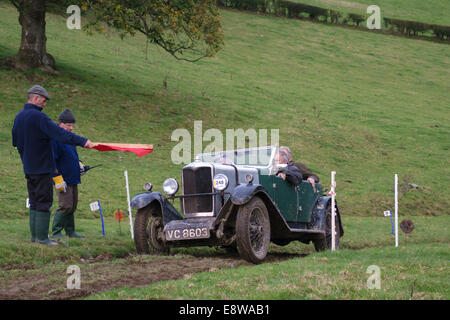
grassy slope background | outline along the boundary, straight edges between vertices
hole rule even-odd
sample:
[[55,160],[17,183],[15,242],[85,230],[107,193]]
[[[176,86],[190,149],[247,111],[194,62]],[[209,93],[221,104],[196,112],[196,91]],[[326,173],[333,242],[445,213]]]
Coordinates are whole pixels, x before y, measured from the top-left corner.
[[[2,183],[0,187],[2,215],[9,217],[25,216],[27,212],[24,205],[27,194],[19,157],[11,143],[11,128],[15,114],[22,109],[26,90],[34,83],[42,83],[54,97],[45,111],[53,120],[65,108],[71,108],[78,119],[76,131],[94,141],[153,143],[156,147],[152,154],[143,158],[127,153],[101,153],[91,150],[79,150],[80,158],[90,165],[104,164],[83,177],[78,214],[90,216],[87,203],[99,199],[108,214],[126,203],[123,170],[129,170],[131,194],[139,193],[145,181],[152,181],[156,190],[167,176],[180,177],[180,167],[170,162],[170,151],[176,143],[169,140],[175,128],[187,128],[192,134],[194,120],[203,120],[203,129],[217,128],[224,132],[226,128],[280,128],[280,144],[292,147],[295,159],[303,161],[320,176],[324,185],[328,187],[330,171],[337,171],[338,199],[342,212],[347,215],[376,215],[392,206],[394,173],[398,173],[402,184],[401,210],[408,214],[440,214],[447,212],[448,198],[443,191],[448,186],[449,78],[450,46],[338,28],[294,20],[263,17],[251,14],[222,11],[227,46],[217,57],[194,64],[175,61],[156,48],[149,48],[147,61],[144,40],[138,37],[120,41],[113,32],[89,37],[81,31],[68,30],[62,17],[49,15],[47,23],[48,51],[55,56],[62,75],[52,76],[38,73],[22,74],[1,69],[0,142],[2,146]],[[1,1],[0,57],[5,57],[16,52],[21,37],[15,9]],[[417,183],[421,188],[411,192],[407,183]],[[167,89],[162,86],[166,79]]]
[[[224,132],[228,128],[280,128],[280,144],[291,146],[295,158],[304,162],[319,175],[325,187],[330,183],[329,172],[336,169],[338,198],[346,230],[343,249],[361,249],[355,253],[342,251],[337,261],[320,267],[315,259],[331,258],[331,253],[312,254],[312,247],[293,244],[283,248],[272,247],[271,251],[302,252],[311,256],[280,263],[280,267],[291,271],[278,275],[281,285],[270,282],[273,276],[260,279],[260,272],[271,272],[272,264],[243,269],[235,279],[223,284],[235,271],[201,274],[177,283],[162,283],[142,292],[118,291],[99,297],[222,298],[218,292],[223,289],[229,298],[335,298],[343,295],[348,298],[408,298],[412,281],[419,278],[421,297],[448,299],[448,217],[448,179],[450,50],[448,45],[345,29],[302,21],[259,16],[230,10],[222,10],[226,47],[217,57],[194,64],[176,61],[157,48],[150,47],[146,61],[145,42],[141,37],[120,40],[112,30],[91,37],[80,31],[67,30],[64,17],[49,14],[47,18],[48,51],[55,56],[61,75],[53,76],[36,72],[22,74],[0,68],[0,160],[2,164],[0,179],[1,241],[0,264],[42,268],[49,263],[65,265],[80,258],[92,258],[107,252],[118,258],[134,250],[126,225],[122,225],[123,235],[119,235],[112,219],[114,209],[126,207],[124,169],[129,171],[131,195],[141,192],[143,183],[150,180],[160,191],[162,182],[168,176],[179,178],[181,166],[170,162],[170,151],[177,144],[169,139],[175,128],[187,128],[192,134],[194,120],[203,120],[203,130],[217,128]],[[79,230],[89,236],[85,241],[70,241],[67,247],[50,250],[29,245],[25,203],[27,192],[19,156],[11,145],[11,129],[14,117],[22,109],[27,88],[36,83],[42,83],[54,98],[44,111],[54,120],[64,108],[71,108],[78,120],[76,132],[95,141],[153,143],[156,147],[152,154],[139,158],[133,154],[79,149],[80,158],[90,165],[104,164],[83,177],[78,212]],[[400,175],[400,218],[411,217],[417,225],[410,248],[397,257],[389,248],[360,248],[392,245],[388,218],[381,217],[383,210],[393,209],[393,188],[394,172]],[[20,42],[20,30],[15,9],[8,2],[0,1],[0,58],[15,54]],[[393,270],[403,269],[392,278],[394,290],[361,293],[368,264],[386,264],[382,272],[394,275]],[[107,238],[100,238],[99,214],[90,212],[88,203],[100,199],[107,222]],[[178,250],[180,254],[211,253],[208,248]],[[252,282],[262,280],[261,295],[255,297]],[[312,268],[311,272],[295,279],[288,274]],[[412,253],[419,270],[404,263]],[[242,276],[248,279],[246,290],[240,291],[238,284]],[[331,284],[334,289],[323,293],[317,283]],[[6,278],[22,272],[20,268],[3,274]],[[340,285],[333,280],[337,271],[342,271]],[[409,189],[408,183],[418,183],[419,189]],[[172,296],[165,294],[168,288],[175,290]],[[352,267],[352,261],[362,261]]]
[[415,0],[400,0],[398,1],[388,0],[306,0],[292,0],[295,2],[309,4],[350,13],[366,14],[367,7],[371,5],[378,5],[380,8],[382,18],[385,17],[410,20],[429,23],[433,24],[450,25],[450,16],[448,13],[448,1],[444,0],[427,1]]

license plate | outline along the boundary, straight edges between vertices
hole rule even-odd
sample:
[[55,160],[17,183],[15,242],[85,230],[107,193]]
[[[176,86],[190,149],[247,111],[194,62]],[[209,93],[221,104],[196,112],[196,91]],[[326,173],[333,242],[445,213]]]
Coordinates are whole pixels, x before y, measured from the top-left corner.
[[210,233],[208,228],[206,227],[198,227],[196,228],[188,228],[176,229],[168,230],[165,232],[166,238],[166,240],[171,241],[178,240],[199,239],[208,238],[210,237]]

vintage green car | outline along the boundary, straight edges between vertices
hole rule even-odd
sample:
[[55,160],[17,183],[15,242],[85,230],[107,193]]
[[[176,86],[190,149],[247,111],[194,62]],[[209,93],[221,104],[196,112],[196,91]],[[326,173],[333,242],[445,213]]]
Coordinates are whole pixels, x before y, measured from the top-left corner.
[[[153,192],[151,183],[146,183],[144,187],[147,191],[134,196],[131,202],[132,208],[137,209],[134,226],[134,239],[137,251],[143,254],[151,252],[150,247],[159,252],[168,252],[171,247],[202,246],[220,246],[232,251],[237,249],[241,258],[254,263],[260,263],[265,259],[271,241],[276,244],[282,246],[296,240],[306,244],[313,242],[316,250],[331,248],[331,197],[323,194],[322,185],[318,183],[313,187],[311,183],[304,181],[297,185],[293,185],[276,175],[286,169],[286,165],[277,164],[274,160],[279,148],[274,146],[253,148],[202,154],[196,156],[195,161],[183,167],[181,177],[182,195],[176,195],[179,188],[178,182],[173,178],[166,179],[163,184],[164,195],[159,192]],[[344,234],[339,209],[336,203],[336,230],[335,245],[339,247],[339,239]],[[174,199],[180,199],[181,214],[173,205]]]

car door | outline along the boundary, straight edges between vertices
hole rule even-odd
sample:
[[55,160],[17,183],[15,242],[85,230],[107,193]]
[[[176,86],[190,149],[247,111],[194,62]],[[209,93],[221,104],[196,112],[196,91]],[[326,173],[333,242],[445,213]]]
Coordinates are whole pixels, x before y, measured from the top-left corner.
[[272,176],[273,182],[274,198],[275,202],[286,221],[291,222],[297,222],[298,218],[298,209],[299,199],[297,187],[277,176]]
[[314,189],[308,181],[303,180],[299,187],[298,195],[299,197],[298,214],[296,222],[303,222],[307,223],[310,222],[312,211],[315,204],[317,200],[320,196],[322,192],[320,184],[316,183]]

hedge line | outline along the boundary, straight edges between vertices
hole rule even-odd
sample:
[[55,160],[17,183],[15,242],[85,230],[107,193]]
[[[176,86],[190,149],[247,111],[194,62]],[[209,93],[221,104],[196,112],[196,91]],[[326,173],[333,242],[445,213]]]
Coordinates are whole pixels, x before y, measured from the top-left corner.
[[[366,27],[364,23],[369,16],[351,13],[346,14],[341,12],[301,3],[293,2],[285,0],[217,0],[217,4],[224,7],[233,8],[283,16],[291,18],[303,18],[326,23],[352,25],[358,27]],[[442,40],[450,41],[450,26],[445,26],[398,19],[383,18],[385,28],[389,31],[407,36],[429,36]]]

